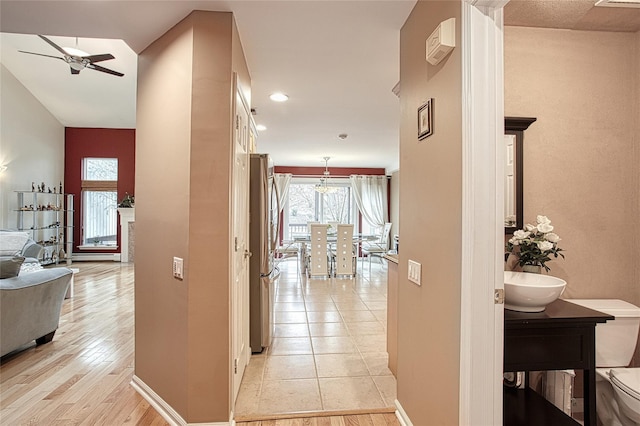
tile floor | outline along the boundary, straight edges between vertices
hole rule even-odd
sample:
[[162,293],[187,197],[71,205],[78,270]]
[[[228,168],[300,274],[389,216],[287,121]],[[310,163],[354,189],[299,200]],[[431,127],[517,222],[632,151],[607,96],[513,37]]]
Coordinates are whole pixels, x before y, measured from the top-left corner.
[[353,278],[309,279],[298,275],[294,259],[280,263],[281,277],[276,286],[274,313],[274,333],[272,344],[261,353],[253,355],[243,377],[235,411],[236,417],[247,417],[315,411],[361,410],[393,407],[396,396],[396,381],[387,366],[388,360],[386,349],[386,305],[387,297],[386,266],[374,262],[370,273],[366,262],[363,272]]

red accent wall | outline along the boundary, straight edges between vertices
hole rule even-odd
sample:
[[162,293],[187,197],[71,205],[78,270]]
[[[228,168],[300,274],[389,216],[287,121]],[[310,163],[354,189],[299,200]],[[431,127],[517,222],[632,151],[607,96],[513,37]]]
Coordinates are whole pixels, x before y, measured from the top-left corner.
[[[353,175],[385,175],[385,168],[357,168],[335,167],[328,167],[331,176],[341,176],[341,177]],[[274,166],[274,173],[290,173],[294,176],[323,176],[326,167],[309,167],[287,166]]]
[[[78,252],[76,246],[80,244],[80,222],[81,212],[80,208],[81,196],[82,162],[84,157],[103,158],[118,158],[118,187],[117,192],[119,201],[128,193],[134,196],[135,192],[135,129],[72,128],[67,127],[65,131],[65,152],[64,193],[74,194],[74,252]],[[116,252],[120,252],[120,219],[118,215],[117,242],[119,248]]]

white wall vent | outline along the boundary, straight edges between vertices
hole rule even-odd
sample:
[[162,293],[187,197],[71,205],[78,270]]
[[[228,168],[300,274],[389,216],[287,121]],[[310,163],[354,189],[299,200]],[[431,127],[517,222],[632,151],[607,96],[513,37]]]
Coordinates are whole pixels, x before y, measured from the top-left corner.
[[607,7],[611,7],[632,8],[640,8],[640,0],[597,0],[594,6]]

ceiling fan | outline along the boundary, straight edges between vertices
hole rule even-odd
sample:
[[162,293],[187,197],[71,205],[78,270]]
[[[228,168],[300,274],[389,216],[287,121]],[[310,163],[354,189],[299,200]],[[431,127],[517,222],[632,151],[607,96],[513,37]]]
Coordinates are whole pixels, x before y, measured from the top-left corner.
[[19,52],[24,53],[52,58],[59,59],[64,61],[69,64],[70,68],[71,74],[79,74],[82,69],[86,68],[106,73],[120,77],[124,76],[124,74],[95,64],[97,62],[115,59],[114,55],[108,54],[89,55],[85,52],[72,48],[62,48],[46,37],[41,35],[37,35],[42,39],[53,47],[63,55],[63,57],[54,56],[43,54],[19,50]]

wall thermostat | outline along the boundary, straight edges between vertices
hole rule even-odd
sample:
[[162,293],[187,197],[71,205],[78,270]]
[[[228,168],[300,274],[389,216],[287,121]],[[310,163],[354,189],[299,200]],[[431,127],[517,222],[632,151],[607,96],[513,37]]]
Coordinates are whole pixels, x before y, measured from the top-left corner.
[[455,46],[455,18],[450,18],[440,23],[436,29],[431,34],[426,41],[426,59],[431,65],[436,65],[450,53]]

